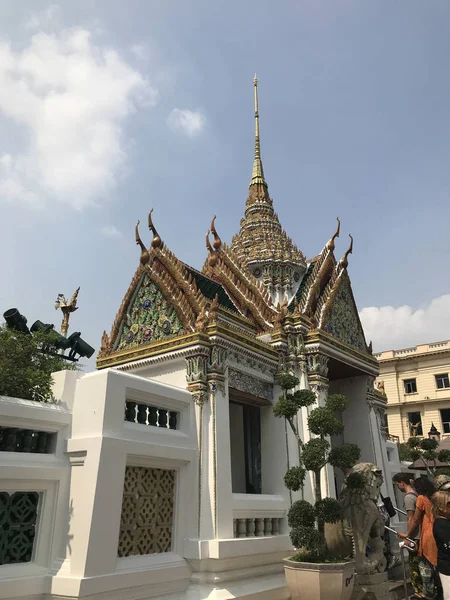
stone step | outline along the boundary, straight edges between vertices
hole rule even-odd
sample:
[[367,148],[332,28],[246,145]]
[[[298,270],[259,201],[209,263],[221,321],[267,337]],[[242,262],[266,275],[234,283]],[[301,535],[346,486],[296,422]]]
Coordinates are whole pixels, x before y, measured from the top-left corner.
[[390,582],[389,591],[389,600],[408,600],[409,596],[413,593],[413,590],[410,581],[408,581],[408,595],[406,599],[405,598],[404,585],[403,578],[399,579],[399,580]]

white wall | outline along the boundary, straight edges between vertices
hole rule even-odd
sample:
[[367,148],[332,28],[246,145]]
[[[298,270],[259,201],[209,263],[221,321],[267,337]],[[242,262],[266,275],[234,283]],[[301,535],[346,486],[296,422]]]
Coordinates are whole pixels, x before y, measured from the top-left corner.
[[353,443],[358,445],[361,450],[361,462],[376,462],[375,451],[371,433],[370,423],[369,408],[366,400],[367,388],[367,376],[359,376],[349,378],[330,381],[329,394],[339,393],[345,395],[349,400],[347,408],[342,415],[342,419],[345,427],[343,437],[345,443]]

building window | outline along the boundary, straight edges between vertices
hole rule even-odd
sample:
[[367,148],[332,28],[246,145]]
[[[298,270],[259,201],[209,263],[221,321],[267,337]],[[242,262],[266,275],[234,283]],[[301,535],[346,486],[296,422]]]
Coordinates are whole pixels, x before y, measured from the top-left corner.
[[232,487],[232,493],[261,494],[261,411],[259,406],[253,406],[231,400],[229,405],[230,415]]
[[450,409],[441,409],[440,412],[443,431],[444,434],[450,434]]
[[414,378],[410,379],[405,379],[403,383],[404,383],[404,388],[405,394],[408,394],[417,393],[417,387],[416,380],[417,379]]
[[414,437],[419,436],[423,436],[423,432],[420,412],[412,412],[408,414],[408,419],[409,429],[410,435]]
[[448,373],[444,374],[435,375],[436,383],[436,387],[439,389],[450,388],[450,384],[449,375]]

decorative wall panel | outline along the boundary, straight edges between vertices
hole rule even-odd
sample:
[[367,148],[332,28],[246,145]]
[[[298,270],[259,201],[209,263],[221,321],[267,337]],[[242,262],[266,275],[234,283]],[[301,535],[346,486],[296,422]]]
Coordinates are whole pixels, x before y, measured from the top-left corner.
[[175,471],[153,468],[126,466],[120,532],[118,550],[118,556],[122,557],[170,552],[172,547],[172,536],[174,516]]
[[39,494],[36,492],[16,492],[11,494],[7,492],[0,492],[0,565],[18,563],[23,563],[30,562],[32,558],[36,529]]

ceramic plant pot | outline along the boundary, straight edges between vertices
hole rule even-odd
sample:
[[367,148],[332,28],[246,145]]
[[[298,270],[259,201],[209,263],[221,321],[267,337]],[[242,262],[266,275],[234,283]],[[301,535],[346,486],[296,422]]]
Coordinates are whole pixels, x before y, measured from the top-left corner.
[[343,563],[310,563],[293,561],[285,558],[284,563],[285,575],[288,587],[291,594],[291,600],[350,600],[355,580],[355,561]]

